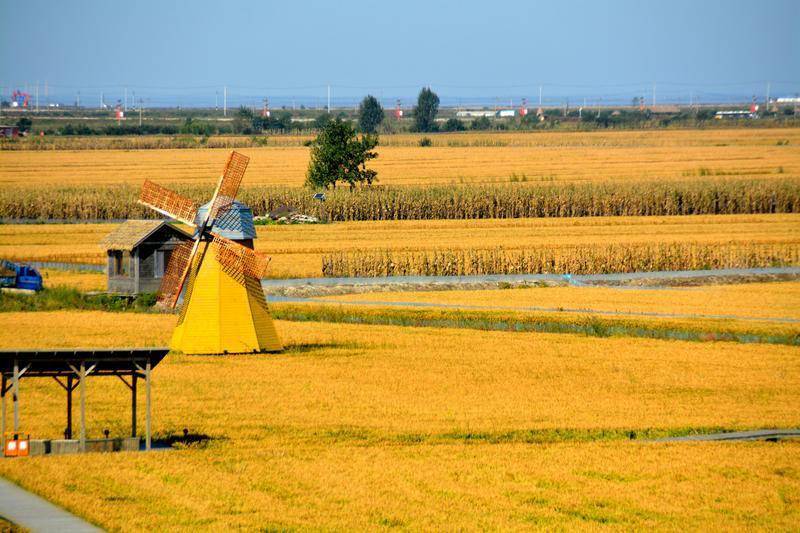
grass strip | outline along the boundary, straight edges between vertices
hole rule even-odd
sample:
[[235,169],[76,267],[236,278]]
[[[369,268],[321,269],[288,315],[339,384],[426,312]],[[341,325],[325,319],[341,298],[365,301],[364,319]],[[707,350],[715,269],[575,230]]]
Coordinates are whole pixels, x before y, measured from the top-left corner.
[[367,309],[354,306],[295,304],[272,304],[271,308],[274,317],[281,320],[418,327],[458,328],[499,331],[557,333],[580,334],[595,337],[632,337],[703,342],[714,341],[800,345],[800,329],[785,325],[768,332],[723,321],[686,321],[658,320],[640,321],[622,318],[587,316],[568,314],[562,315],[499,311],[445,310],[391,308]]
[[[338,304],[295,304],[282,303],[270,305],[274,319],[299,322],[317,322],[414,327],[454,328],[496,331],[580,334],[593,337],[631,337],[702,342],[719,341],[774,344],[800,346],[800,328],[791,324],[765,328],[723,320],[670,320],[662,319],[636,320],[625,318],[560,313],[548,314],[524,312],[447,309],[367,308]],[[116,312],[166,313],[155,306],[155,295],[147,294],[131,297],[101,294],[89,295],[67,286],[41,290],[33,296],[0,292],[0,312],[25,312],[71,310],[94,310]]]

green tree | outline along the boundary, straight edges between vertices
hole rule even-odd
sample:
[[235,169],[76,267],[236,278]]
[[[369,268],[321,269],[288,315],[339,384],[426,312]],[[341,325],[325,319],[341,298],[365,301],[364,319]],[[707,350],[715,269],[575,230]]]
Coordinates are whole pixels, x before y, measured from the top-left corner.
[[420,91],[417,104],[413,110],[416,131],[425,132],[431,132],[436,131],[435,117],[437,116],[440,101],[438,96],[428,86]]
[[327,112],[323,112],[314,119],[313,123],[315,128],[321,130],[324,128],[331,119],[331,115]]
[[378,135],[366,134],[359,137],[352,125],[348,122],[335,118],[326,123],[317,137],[311,144],[311,158],[306,178],[306,185],[313,187],[322,188],[336,187],[337,182],[343,182],[348,184],[352,190],[358,184],[364,184],[371,185],[376,179],[377,172],[367,168],[366,163],[379,155],[374,150],[378,143]]
[[20,132],[26,132],[30,130],[32,126],[32,120],[28,117],[22,117],[17,121],[16,125],[19,129]]
[[232,123],[233,132],[238,133],[251,134],[253,131],[253,121],[255,117],[253,112],[248,108],[242,105],[237,111]]
[[488,130],[492,128],[492,123],[487,116],[482,116],[473,120],[470,126],[472,130]]
[[359,107],[359,126],[362,131],[368,133],[375,133],[378,126],[384,121],[384,110],[376,98],[371,95],[367,95],[362,101]]
[[463,131],[466,129],[464,123],[460,120],[456,118],[451,118],[446,121],[442,127],[443,131],[450,132]]

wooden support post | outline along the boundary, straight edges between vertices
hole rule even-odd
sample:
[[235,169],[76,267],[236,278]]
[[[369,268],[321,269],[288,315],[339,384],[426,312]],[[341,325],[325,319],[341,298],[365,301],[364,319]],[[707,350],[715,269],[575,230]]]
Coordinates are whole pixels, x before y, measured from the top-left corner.
[[132,376],[131,391],[131,437],[137,437],[137,379],[138,379],[135,368]]
[[19,379],[20,377],[18,361],[16,359],[13,366],[12,387],[13,415],[13,430],[16,434],[19,430]]
[[79,430],[80,440],[80,452],[86,452],[86,421],[85,414],[86,392],[86,370],[85,361],[81,361],[80,365],[79,374],[80,400],[80,426]]
[[66,389],[67,395],[67,423],[65,433],[65,439],[72,439],[72,402],[73,380],[73,376],[68,374],[67,379],[67,385]]
[[151,363],[149,359],[148,360],[145,367],[146,393],[146,445],[145,447],[148,452],[151,448]]

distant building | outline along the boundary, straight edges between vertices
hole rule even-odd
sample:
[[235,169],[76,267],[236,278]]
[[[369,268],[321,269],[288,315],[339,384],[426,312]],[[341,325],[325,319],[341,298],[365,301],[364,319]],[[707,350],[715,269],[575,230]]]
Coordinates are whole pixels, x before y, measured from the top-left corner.
[[496,117],[496,111],[480,110],[463,110],[457,112],[456,115],[459,118],[469,118],[492,117]]
[[729,110],[727,111],[717,111],[714,118],[719,120],[724,119],[755,118],[755,114],[753,111],[745,110]]
[[107,253],[108,292],[133,295],[143,293],[155,293],[159,288],[172,251],[181,243],[193,239],[190,234],[162,220],[130,220],[123,223],[101,242]]
[[456,117],[461,118],[478,118],[482,117],[495,118],[507,118],[516,116],[517,111],[514,109],[502,109],[497,111],[491,110],[464,110],[456,112]]

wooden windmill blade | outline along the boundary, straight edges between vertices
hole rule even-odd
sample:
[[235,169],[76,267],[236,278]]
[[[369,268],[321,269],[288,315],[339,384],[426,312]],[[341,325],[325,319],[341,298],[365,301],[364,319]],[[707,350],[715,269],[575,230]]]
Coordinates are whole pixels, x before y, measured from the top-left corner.
[[186,277],[192,264],[197,241],[187,241],[181,243],[173,249],[162,280],[157,296],[157,301],[162,304],[173,308],[176,306]]
[[214,235],[212,243],[217,261],[225,272],[243,284],[245,283],[245,276],[259,280],[265,277],[270,260],[268,256],[254,251],[238,243],[225,238]]
[[239,188],[249,162],[249,157],[235,151],[232,151],[227,161],[217,186],[209,212],[209,220],[213,220],[230,208],[237,195]]
[[138,201],[141,204],[151,208],[159,213],[194,227],[197,207],[193,201],[183,196],[157,184],[149,180],[145,180]]

